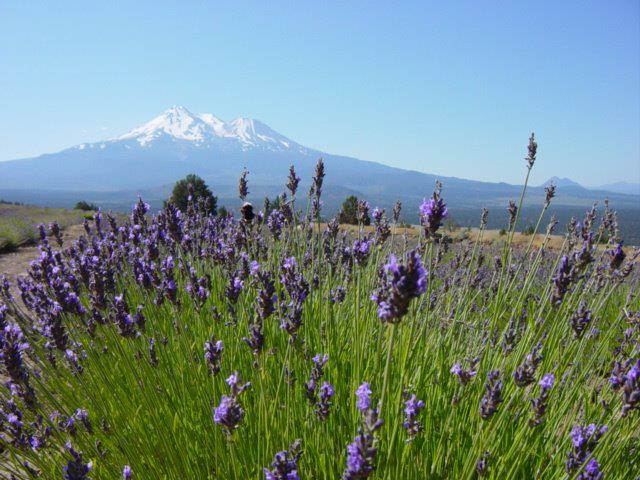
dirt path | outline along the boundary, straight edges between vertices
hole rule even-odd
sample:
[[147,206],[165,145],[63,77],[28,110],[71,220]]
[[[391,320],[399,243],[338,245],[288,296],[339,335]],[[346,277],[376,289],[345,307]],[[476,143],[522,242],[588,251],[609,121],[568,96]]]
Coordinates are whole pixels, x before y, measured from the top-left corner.
[[[14,290],[16,285],[16,278],[25,274],[31,261],[38,257],[39,251],[37,246],[30,246],[28,247],[22,247],[13,252],[0,254],[0,275],[5,275],[11,283]],[[83,234],[84,230],[82,225],[78,224],[66,228],[63,232],[63,240],[65,246],[69,245]]]

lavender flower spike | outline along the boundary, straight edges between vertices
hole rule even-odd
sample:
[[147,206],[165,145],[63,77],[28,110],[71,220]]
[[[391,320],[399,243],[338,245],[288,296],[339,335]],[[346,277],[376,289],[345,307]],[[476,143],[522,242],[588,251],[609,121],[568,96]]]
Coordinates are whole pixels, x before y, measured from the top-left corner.
[[270,466],[272,467],[270,470],[264,467],[265,480],[299,480],[300,478],[297,471],[298,467],[297,464],[302,453],[301,448],[301,440],[296,440],[287,450],[279,452],[275,455],[274,459]]
[[418,400],[414,393],[405,403],[404,415],[405,415],[403,426],[407,432],[409,437],[408,441],[411,441],[416,435],[422,431],[423,427],[421,423],[417,419],[417,417],[424,407],[425,405],[422,400]]
[[438,182],[436,182],[436,187],[431,198],[424,200],[419,209],[421,222],[423,226],[425,234],[427,238],[437,238],[437,231],[442,225],[442,221],[448,217],[448,210],[446,205],[441,196],[441,191],[442,185]]
[[365,382],[356,390],[357,403],[356,405],[359,410],[364,414],[371,406],[371,397],[372,391],[371,391],[369,383]]
[[371,299],[378,304],[378,317],[384,321],[391,323],[398,323],[403,316],[408,312],[409,305],[412,299],[417,297],[426,291],[427,279],[427,273],[422,264],[418,253],[414,251],[409,254],[406,265],[399,264],[395,255],[390,255],[388,263],[383,266],[380,272],[381,284],[380,288],[372,294]]
[[383,421],[379,418],[379,414],[377,409],[371,407],[371,391],[368,383],[364,382],[356,391],[358,409],[363,413],[362,425],[359,429],[358,434],[352,443],[347,446],[347,465],[342,477],[343,480],[351,480],[367,478],[372,474],[375,468],[374,464],[377,451],[375,444],[376,438],[374,434],[382,425]]
[[231,435],[235,429],[237,429],[244,415],[244,411],[239,401],[239,395],[250,387],[250,383],[240,384],[239,378],[236,371],[225,381],[231,387],[231,396],[223,395],[219,405],[214,408],[214,422],[222,426],[228,435]]
[[89,480],[88,475],[92,469],[92,462],[83,463],[82,452],[78,452],[74,450],[70,442],[66,442],[66,450],[68,451],[72,458],[63,469],[63,480]]

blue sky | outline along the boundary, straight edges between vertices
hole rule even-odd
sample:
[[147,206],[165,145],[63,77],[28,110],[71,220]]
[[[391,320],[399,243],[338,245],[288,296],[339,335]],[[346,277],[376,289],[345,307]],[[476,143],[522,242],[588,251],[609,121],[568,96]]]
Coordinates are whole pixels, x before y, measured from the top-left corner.
[[27,157],[121,134],[178,103],[195,112],[210,112],[226,120],[241,116],[260,119],[279,132],[307,146],[425,172],[492,181],[522,182],[527,137],[534,129],[541,145],[533,180],[538,184],[553,175],[568,176],[588,186],[623,180],[640,182],[640,3],[636,0],[600,1],[316,2],[237,2],[12,2],[0,1],[0,160]]

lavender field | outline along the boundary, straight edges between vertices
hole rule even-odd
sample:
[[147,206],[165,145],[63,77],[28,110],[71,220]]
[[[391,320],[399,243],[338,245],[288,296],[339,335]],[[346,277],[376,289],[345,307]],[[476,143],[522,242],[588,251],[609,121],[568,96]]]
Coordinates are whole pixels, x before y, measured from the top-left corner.
[[[61,244],[57,224],[40,227],[41,253],[18,284],[18,295],[5,280],[0,299],[0,358],[4,385],[0,399],[0,478],[23,479],[320,479],[523,478],[635,479],[640,473],[640,310],[636,252],[623,247],[614,210],[592,210],[570,223],[561,248],[511,244],[527,189],[508,206],[509,218],[503,242],[487,246],[481,241],[488,217],[499,212],[478,211],[479,231],[468,240],[450,244],[442,226],[448,215],[445,186],[437,186],[421,205],[399,205],[389,212],[359,202],[359,218],[372,217],[373,230],[343,230],[335,219],[321,226],[324,165],[318,162],[308,196],[297,191],[300,180],[292,167],[277,209],[267,211],[243,202],[251,186],[246,172],[240,177],[238,218],[211,215],[209,206],[194,197],[184,212],[170,204],[154,217],[141,199],[125,222],[99,212],[85,226],[87,234],[73,245]],[[407,211],[419,212],[422,229],[418,240],[405,237],[397,227]],[[527,178],[535,162],[536,145],[532,138],[524,166]],[[555,193],[551,186],[539,212],[544,217]],[[536,226],[549,240],[556,222]]]

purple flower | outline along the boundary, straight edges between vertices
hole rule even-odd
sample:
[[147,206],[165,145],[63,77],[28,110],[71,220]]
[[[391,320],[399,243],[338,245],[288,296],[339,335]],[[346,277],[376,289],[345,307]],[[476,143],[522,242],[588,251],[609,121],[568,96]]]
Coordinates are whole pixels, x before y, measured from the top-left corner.
[[406,265],[399,264],[394,254],[390,255],[388,263],[383,266],[380,272],[381,284],[380,288],[372,294],[371,299],[377,303],[379,319],[392,323],[397,323],[408,311],[410,301],[426,291],[427,273],[422,265],[418,251],[414,251],[409,254]]
[[460,382],[463,386],[467,384],[477,375],[477,371],[474,369],[476,365],[479,360],[479,358],[472,361],[469,370],[463,369],[460,363],[455,363],[450,370],[453,375],[457,376]]
[[290,192],[292,197],[295,197],[301,178],[296,175],[295,169],[292,164],[289,168],[289,173],[287,185],[286,185]]
[[267,218],[267,227],[273,236],[276,240],[280,238],[282,230],[284,226],[285,220],[285,216],[277,209],[273,209]]
[[528,423],[530,427],[534,427],[542,423],[547,407],[547,403],[550,391],[554,384],[555,378],[552,373],[546,373],[539,382],[539,385],[541,389],[540,395],[532,399],[531,403],[533,411],[533,416],[530,418]]
[[212,375],[217,375],[221,368],[222,355],[224,350],[224,345],[222,340],[215,340],[215,337],[212,336],[210,341],[204,343],[204,357],[207,364],[209,368],[209,373]]
[[585,467],[583,472],[577,478],[577,480],[600,480],[603,478],[603,474],[600,470],[600,466],[596,458],[592,458],[587,463]]
[[591,454],[597,445],[600,438],[607,430],[607,426],[598,426],[592,423],[586,426],[575,424],[570,433],[572,445],[572,450],[568,452],[568,458],[565,464],[567,473],[571,474],[575,472],[584,464],[586,460]]
[[442,222],[448,215],[448,209],[440,194],[442,185],[437,181],[435,190],[433,193],[432,197],[428,199],[424,199],[419,209],[421,221],[427,238],[436,238],[438,229],[442,226]]
[[520,365],[517,368],[513,375],[515,384],[519,387],[525,387],[535,382],[535,374],[538,367],[543,358],[540,352],[542,346],[539,342],[525,358],[524,362]]
[[480,410],[480,415],[483,420],[487,420],[493,416],[497,410],[499,405],[502,401],[502,389],[503,385],[500,379],[500,373],[498,370],[489,371],[487,382],[485,384],[485,393],[481,401]]
[[323,421],[328,418],[330,408],[332,404],[331,399],[336,393],[334,388],[332,385],[325,381],[320,388],[319,399],[316,405],[315,413],[319,420]]
[[270,466],[273,467],[270,469],[264,468],[265,480],[299,480],[300,478],[297,472],[298,467],[297,464],[302,453],[300,440],[296,440],[287,450],[279,452],[275,455],[274,459]]
[[626,256],[626,255],[622,247],[623,242],[619,242],[616,247],[609,251],[610,261],[610,266],[611,270],[615,270],[619,269]]
[[540,386],[543,391],[550,390],[553,386],[555,380],[555,376],[551,373],[546,373],[542,378],[539,383]]
[[[632,410],[640,408],[640,359],[635,362],[630,359],[623,365],[619,362],[615,362],[613,371],[610,378],[611,384],[614,390],[618,390],[622,389],[623,395],[623,401],[622,416],[625,416]],[[630,364],[631,366],[628,371],[624,374],[624,368],[628,367]]]
[[374,445],[376,439],[374,433],[382,426],[383,422],[379,417],[377,409],[371,408],[371,391],[368,383],[364,383],[356,390],[357,402],[357,406],[363,415],[362,424],[353,442],[347,446],[347,463],[346,468],[343,474],[343,480],[350,480],[366,478],[375,470],[374,466],[377,449]]
[[30,348],[29,344],[24,340],[23,333],[18,324],[8,323],[0,333],[0,362],[4,365],[6,372],[11,380],[16,383],[28,386],[29,376],[23,361],[23,353]]
[[225,294],[227,298],[232,304],[236,303],[245,283],[237,276],[233,276],[229,278],[229,283],[226,289]]
[[366,383],[361,384],[356,391],[357,402],[356,405],[359,410],[364,413],[371,407],[371,397],[372,391],[371,391],[369,383],[365,382]]
[[555,276],[553,277],[554,289],[551,298],[551,303],[554,305],[559,305],[562,301],[572,282],[575,276],[574,268],[568,256],[563,255],[559,263]]
[[231,435],[235,429],[237,429],[244,415],[244,411],[239,401],[240,394],[250,387],[250,383],[241,384],[237,372],[235,372],[225,380],[230,387],[232,393],[228,396],[223,394],[219,405],[214,408],[214,422],[222,426],[228,435]]
[[131,468],[129,465],[125,465],[122,472],[122,476],[123,480],[131,480],[132,476],[132,472],[133,473]]
[[407,432],[410,440],[414,438],[417,434],[421,432],[423,428],[421,423],[417,419],[417,417],[425,405],[422,400],[418,400],[416,395],[412,394],[410,398],[405,402],[403,426]]
[[261,320],[254,322],[249,325],[249,337],[243,337],[242,340],[253,351],[254,355],[258,355],[262,349],[264,342],[263,325]]
[[585,302],[581,302],[578,309],[575,314],[573,314],[570,320],[570,325],[574,333],[575,339],[580,339],[592,320],[591,314],[591,310],[587,309]]
[[391,229],[390,229],[388,220],[385,214],[385,210],[376,207],[373,211],[372,214],[375,230],[375,241],[377,245],[382,245],[391,234]]
[[63,480],[87,480],[89,479],[88,475],[92,469],[92,462],[83,463],[82,452],[78,452],[74,450],[70,442],[66,442],[66,449],[72,458],[63,469]]
[[318,383],[322,378],[324,374],[324,367],[328,361],[329,357],[326,353],[322,355],[318,354],[312,358],[314,365],[311,371],[309,382],[304,382],[305,394],[309,402],[313,404],[317,402],[317,389]]

